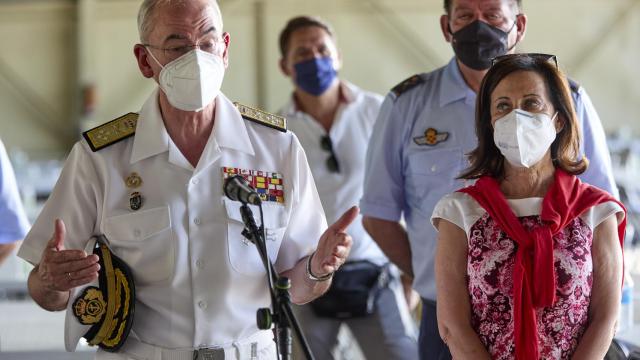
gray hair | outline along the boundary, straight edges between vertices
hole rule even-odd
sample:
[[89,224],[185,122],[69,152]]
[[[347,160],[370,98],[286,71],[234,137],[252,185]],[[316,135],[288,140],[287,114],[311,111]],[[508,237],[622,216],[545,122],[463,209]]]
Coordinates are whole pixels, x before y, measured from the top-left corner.
[[[153,23],[154,13],[157,8],[169,5],[175,5],[184,6],[192,0],[143,0],[138,13],[137,21],[140,41],[145,44],[154,25]],[[221,28],[215,30],[222,31],[223,23],[220,9],[217,0],[209,0],[216,14],[217,20]]]

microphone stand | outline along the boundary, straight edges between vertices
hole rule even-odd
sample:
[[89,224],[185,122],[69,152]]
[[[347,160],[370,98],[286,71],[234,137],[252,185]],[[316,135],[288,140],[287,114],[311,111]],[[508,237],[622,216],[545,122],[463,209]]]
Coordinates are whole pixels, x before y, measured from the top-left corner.
[[257,226],[251,210],[246,202],[242,202],[240,210],[243,222],[245,226],[242,235],[256,245],[262,261],[267,273],[267,277],[272,304],[272,311],[268,308],[259,308],[256,315],[258,329],[269,330],[274,325],[276,336],[276,344],[281,356],[280,360],[289,360],[291,357],[292,343],[291,326],[293,325],[296,335],[307,359],[312,360],[314,359],[300,326],[292,310],[289,292],[292,284],[288,278],[278,276],[274,270],[273,265],[268,257],[266,244],[264,236],[264,225]]

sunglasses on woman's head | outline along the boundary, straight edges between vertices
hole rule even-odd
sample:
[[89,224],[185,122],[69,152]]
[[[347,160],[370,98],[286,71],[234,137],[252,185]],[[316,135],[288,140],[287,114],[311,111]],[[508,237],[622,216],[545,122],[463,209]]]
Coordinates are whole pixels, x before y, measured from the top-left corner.
[[509,54],[498,56],[492,59],[491,64],[492,67],[497,64],[503,61],[508,59],[521,58],[527,58],[531,59],[551,62],[555,64],[556,68],[558,68],[558,64],[556,56],[551,54],[537,53],[516,53],[512,54]]

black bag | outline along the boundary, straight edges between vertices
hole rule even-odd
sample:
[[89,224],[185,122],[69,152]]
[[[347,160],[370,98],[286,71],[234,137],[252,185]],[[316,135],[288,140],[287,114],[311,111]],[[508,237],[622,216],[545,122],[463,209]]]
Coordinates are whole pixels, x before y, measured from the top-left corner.
[[312,309],[317,316],[338,319],[346,319],[366,316],[375,313],[375,302],[381,290],[388,286],[390,277],[389,270],[389,263],[383,266],[379,266],[367,260],[346,262],[334,275],[330,289],[322,296],[310,303]]
[[640,348],[624,340],[614,338],[603,360],[640,360]]

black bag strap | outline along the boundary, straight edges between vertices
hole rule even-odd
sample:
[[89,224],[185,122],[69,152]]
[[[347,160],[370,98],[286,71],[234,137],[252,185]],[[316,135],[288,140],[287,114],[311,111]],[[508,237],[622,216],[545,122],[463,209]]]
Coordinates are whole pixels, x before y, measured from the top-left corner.
[[373,313],[375,304],[375,300],[377,299],[379,295],[382,290],[388,287],[391,279],[391,275],[390,270],[391,263],[387,261],[387,263],[381,266],[379,274],[376,283],[372,287],[369,292],[367,300],[367,309],[369,313]]

